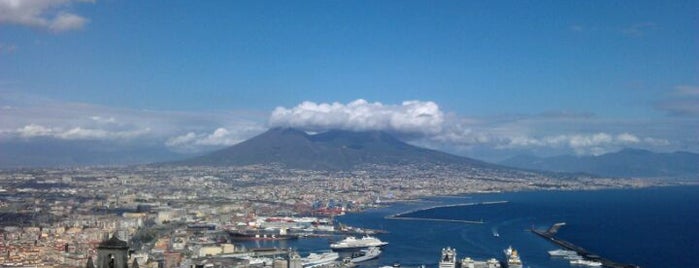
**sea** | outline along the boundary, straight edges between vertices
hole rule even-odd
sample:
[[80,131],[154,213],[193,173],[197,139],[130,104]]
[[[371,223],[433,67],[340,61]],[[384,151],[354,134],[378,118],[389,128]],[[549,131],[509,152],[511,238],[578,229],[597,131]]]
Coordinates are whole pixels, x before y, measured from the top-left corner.
[[[376,267],[398,263],[403,267],[436,267],[443,247],[456,248],[458,259],[469,257],[478,260],[493,258],[504,260],[503,250],[510,245],[519,251],[525,267],[572,267],[566,260],[548,257],[547,251],[557,249],[557,246],[531,232],[531,228],[546,229],[555,223],[563,222],[567,223],[558,232],[557,237],[571,242],[603,257],[617,262],[637,265],[644,268],[659,267],[699,267],[699,186],[678,186],[653,188],[580,191],[539,191],[471,194],[460,196],[433,197],[420,200],[395,203],[385,207],[349,214],[335,218],[338,222],[352,226],[384,230],[388,233],[375,235],[382,240],[389,242],[378,259],[363,263],[358,267]],[[244,245],[249,248],[262,247],[294,248],[303,255],[312,252],[329,250],[329,243],[344,237],[312,238],[294,240],[249,242]],[[411,211],[403,216],[426,219],[431,218],[483,222],[475,223],[421,220],[390,220],[387,216]]]

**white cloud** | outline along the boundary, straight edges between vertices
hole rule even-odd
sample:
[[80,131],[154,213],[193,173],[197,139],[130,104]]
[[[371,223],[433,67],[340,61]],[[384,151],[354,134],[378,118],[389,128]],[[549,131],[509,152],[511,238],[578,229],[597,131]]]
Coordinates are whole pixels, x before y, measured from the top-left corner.
[[265,124],[268,114],[245,111],[206,111],[198,112],[160,111],[118,108],[82,103],[64,102],[9,92],[9,94],[0,94],[0,107],[2,107],[0,119],[0,142],[11,142],[18,139],[29,140],[39,138],[62,140],[98,140],[119,142],[120,145],[137,146],[141,144],[151,146],[155,144],[180,152],[200,152],[234,144],[265,131]]
[[165,142],[166,146],[175,151],[184,152],[198,152],[218,147],[229,146],[237,144],[254,135],[258,134],[265,130],[261,127],[263,126],[250,124],[246,126],[237,126],[233,131],[225,128],[218,128],[210,133],[199,133],[191,132],[170,138]]
[[22,25],[47,29],[56,32],[60,32],[78,29],[82,28],[89,20],[77,14],[69,12],[70,3],[79,2],[94,2],[86,0],[0,0],[0,23],[5,23]]
[[226,129],[224,128],[218,128],[211,134],[203,138],[203,139],[198,142],[203,145],[211,145],[215,146],[224,145],[231,145],[236,144],[242,141],[240,137],[238,137]]
[[668,145],[669,141],[661,139],[657,139],[648,137],[642,138],[629,133],[612,134],[600,132],[591,134],[572,134],[549,136],[538,138],[524,136],[520,136],[503,139],[500,139],[505,142],[495,146],[501,149],[541,147],[564,148],[572,149],[575,153],[583,155],[591,154],[596,155],[618,150],[624,147],[642,145],[647,146]]
[[47,127],[35,124],[30,124],[20,128],[16,129],[15,133],[22,138],[47,137],[68,140],[105,140],[128,139],[142,136],[150,132],[150,128],[130,130],[112,131],[100,129],[76,127],[67,129]]
[[[629,147],[649,147],[670,145],[669,140],[633,133],[639,129],[644,130],[646,124],[639,124],[642,128],[632,125],[626,126],[617,122],[600,119],[591,114],[571,112],[548,112],[532,116],[520,115],[508,117],[485,118],[477,119],[444,114],[435,103],[427,101],[407,101],[397,105],[388,105],[380,103],[371,103],[361,99],[345,104],[304,102],[292,108],[277,107],[272,113],[269,120],[269,126],[293,127],[308,131],[321,131],[329,129],[341,129],[358,131],[373,130],[380,130],[392,132],[412,138],[412,142],[425,146],[454,151],[454,147],[463,148],[478,146],[499,150],[554,150],[561,153],[572,152],[583,155],[590,154],[601,154]],[[201,143],[204,135],[199,134],[197,141]]]
[[617,140],[627,143],[637,143],[641,141],[639,138],[634,135],[627,133],[622,133],[617,136]]
[[[112,141],[130,145],[158,144],[178,152],[202,152],[232,145],[264,132],[268,126],[285,126],[302,128],[308,131],[321,131],[331,128],[354,130],[385,130],[397,135],[402,139],[419,145],[480,158],[488,158],[487,154],[504,156],[511,153],[558,154],[597,154],[627,147],[641,148],[659,151],[686,150],[699,151],[699,142],[696,138],[697,121],[690,118],[638,119],[634,120],[602,118],[589,114],[570,112],[548,112],[540,114],[486,117],[469,117],[442,112],[436,103],[424,101],[409,101],[397,104],[372,103],[360,100],[345,104],[306,102],[291,108],[277,108],[271,113],[240,111],[183,112],[124,109],[81,103],[63,102],[32,97],[15,96],[2,91],[0,95],[0,142],[22,139],[45,138],[64,140],[97,140]],[[678,89],[676,94],[691,94],[692,89]]]
[[197,135],[197,134],[193,132],[189,132],[185,134],[171,138],[166,141],[166,145],[169,147],[185,147],[190,145],[191,144],[195,144],[197,140],[201,135]]
[[79,127],[75,127],[59,133],[55,136],[62,139],[71,140],[88,140],[93,139],[98,140],[109,139],[107,140],[120,139],[129,139],[145,135],[150,132],[150,128],[133,130],[121,131],[110,131],[102,129],[88,129]]
[[116,123],[116,119],[113,117],[109,117],[105,118],[100,116],[91,116],[90,119],[96,122],[101,123]]
[[435,134],[441,132],[444,121],[444,115],[436,103],[429,101],[405,101],[399,105],[385,105],[379,102],[369,103],[361,98],[347,104],[337,103],[317,103],[306,101],[292,108],[278,107],[272,112],[268,124],[273,127],[289,127],[298,128],[310,131],[319,131],[331,129],[339,129],[359,131],[378,130],[409,134]]
[[44,126],[34,124],[30,124],[16,130],[16,133],[20,135],[19,136],[27,138],[34,137],[46,136],[50,136],[54,134],[55,131],[53,129],[44,127]]
[[66,13],[61,13],[50,23],[49,28],[53,31],[58,32],[82,28],[86,24],[88,20],[85,18],[74,14]]
[[195,145],[212,146],[227,146],[237,144],[243,140],[237,135],[239,133],[234,133],[224,128],[218,128],[209,134],[205,133],[199,133],[189,132],[185,134],[171,138],[166,141],[166,145],[172,147],[191,147]]

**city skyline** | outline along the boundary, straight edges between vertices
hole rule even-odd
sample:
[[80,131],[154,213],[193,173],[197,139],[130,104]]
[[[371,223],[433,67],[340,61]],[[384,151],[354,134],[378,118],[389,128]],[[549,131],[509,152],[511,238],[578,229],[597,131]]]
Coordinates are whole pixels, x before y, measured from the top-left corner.
[[146,147],[182,153],[199,153],[232,145],[277,126],[294,127],[315,132],[331,129],[387,131],[414,144],[487,160],[496,160],[523,153],[547,156],[559,154],[597,155],[629,147],[663,151],[699,151],[699,96],[696,3],[690,1],[581,2],[469,2],[449,1],[433,3],[415,1],[278,3],[274,2],[163,2],[61,1],[0,1],[0,108],[0,144],[65,143],[118,148]]

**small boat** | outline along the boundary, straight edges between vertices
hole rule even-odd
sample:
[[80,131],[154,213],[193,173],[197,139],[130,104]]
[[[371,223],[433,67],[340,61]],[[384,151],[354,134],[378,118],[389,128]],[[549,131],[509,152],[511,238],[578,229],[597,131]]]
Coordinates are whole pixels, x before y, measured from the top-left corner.
[[370,247],[367,249],[361,250],[355,257],[353,253],[353,255],[350,261],[353,263],[355,263],[367,261],[378,257],[381,253],[381,251],[379,247]]
[[577,255],[577,252],[575,251],[570,250],[556,249],[558,250],[554,250],[548,251],[548,254],[552,257],[565,257]]

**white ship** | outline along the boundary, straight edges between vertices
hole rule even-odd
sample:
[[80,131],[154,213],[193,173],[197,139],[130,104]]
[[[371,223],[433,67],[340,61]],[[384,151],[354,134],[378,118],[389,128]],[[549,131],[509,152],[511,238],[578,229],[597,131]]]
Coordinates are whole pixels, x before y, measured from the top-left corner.
[[301,259],[302,266],[305,268],[309,268],[321,266],[332,262],[339,258],[339,254],[335,252],[326,252],[318,254],[316,253],[311,253],[306,257]]
[[517,251],[510,246],[506,249],[504,251],[506,258],[506,267],[511,268],[522,268],[523,266],[522,262]]
[[378,257],[381,253],[381,251],[379,247],[369,247],[368,249],[364,249],[360,251],[358,255],[352,257],[350,261],[353,263],[355,263],[367,261]]
[[461,259],[461,263],[460,267],[463,268],[501,268],[501,265],[499,261],[493,258],[489,259],[485,261],[480,261],[474,260],[469,257],[468,257]]
[[572,265],[577,265],[593,267],[601,267],[602,265],[602,263],[600,262],[588,260],[580,259],[576,260],[571,260],[570,263]]
[[334,250],[351,249],[357,248],[380,247],[384,246],[388,244],[388,242],[384,242],[375,237],[369,236],[365,236],[358,240],[356,237],[348,237],[345,239],[330,245],[330,248]]
[[558,250],[554,250],[548,251],[548,254],[552,257],[566,257],[573,256],[577,255],[577,252],[570,250],[556,249]]

